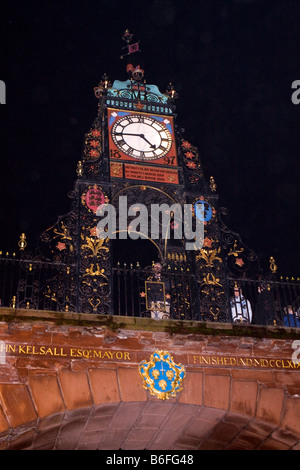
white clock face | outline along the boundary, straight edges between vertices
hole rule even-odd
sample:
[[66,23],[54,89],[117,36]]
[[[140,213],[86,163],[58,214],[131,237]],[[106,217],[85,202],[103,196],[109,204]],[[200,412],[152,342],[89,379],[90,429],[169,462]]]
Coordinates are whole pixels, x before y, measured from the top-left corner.
[[172,144],[172,135],[170,132],[162,123],[150,116],[138,114],[132,114],[123,117],[114,123],[111,130],[111,134],[114,144],[124,153],[134,158],[145,161],[155,160],[164,157],[169,151]]

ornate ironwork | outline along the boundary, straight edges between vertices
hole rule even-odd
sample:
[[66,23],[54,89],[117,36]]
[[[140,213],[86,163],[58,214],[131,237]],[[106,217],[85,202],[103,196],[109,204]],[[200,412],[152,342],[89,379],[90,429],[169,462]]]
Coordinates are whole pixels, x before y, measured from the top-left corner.
[[[117,220],[119,220],[119,213],[118,198],[121,196],[127,196],[127,203],[128,207],[135,204],[142,204],[148,208],[148,226],[151,226],[152,219],[151,204],[156,204],[160,206],[164,204],[169,207],[176,203],[183,203],[183,193],[182,188],[173,187],[165,185],[156,186],[153,184],[141,184],[123,183],[114,182],[112,185],[112,194],[111,203],[115,205]],[[174,245],[174,239],[160,237],[159,239],[151,240],[157,249],[157,255],[161,262],[166,259],[169,249],[171,250]],[[160,219],[158,222],[160,233],[162,233],[162,224]],[[178,245],[183,247],[183,241],[179,240],[177,244]],[[128,228],[130,231],[130,216],[128,219]],[[144,235],[148,239],[148,233]]]
[[111,272],[109,242],[108,238],[99,238],[97,232],[98,217],[96,216],[97,208],[109,201],[107,189],[102,186],[81,182],[78,186],[78,197],[80,206],[79,219],[78,218],[80,236],[77,241],[78,251],[78,307],[84,313],[110,314],[110,276]]
[[180,152],[182,156],[185,178],[185,185],[188,190],[200,190],[205,193],[210,193],[210,188],[205,179],[203,172],[199,154],[198,149],[189,142],[181,137],[181,141]]
[[243,242],[239,234],[235,233],[227,227],[223,220],[223,216],[228,214],[228,209],[221,207],[219,213],[219,220],[221,239],[221,243],[223,256],[226,261],[226,268],[229,276],[238,277],[244,276],[250,278],[254,278],[261,273],[261,269],[258,256]]
[[[143,269],[138,265],[123,266],[119,265],[112,269],[113,284],[111,306],[103,301],[108,292],[107,274],[100,266],[99,262],[94,263],[90,261],[101,251],[106,252],[104,244],[99,246],[91,240],[86,240],[88,246],[84,247],[92,258],[87,261],[81,280],[82,284],[78,298],[78,288],[77,265],[60,262],[47,262],[27,252],[21,257],[0,255],[0,302],[2,307],[48,310],[63,312],[83,312],[83,306],[86,313],[111,313],[118,315],[146,317],[160,319],[193,320],[220,320],[220,313],[216,310],[218,303],[222,306],[223,285],[214,273],[208,273],[201,284],[191,269],[184,255],[177,253],[170,254],[165,264],[158,273],[152,265]],[[300,279],[283,279],[279,280],[264,278],[249,279],[245,277],[237,278],[227,277],[227,292],[229,296],[227,322],[250,323],[261,325],[300,327]],[[161,288],[149,294],[146,289],[152,283]],[[219,254],[215,254],[204,262],[213,264]]]
[[[41,235],[37,254],[33,255],[26,251],[27,242],[25,234],[21,235],[19,243],[20,258],[0,255],[1,272],[0,291],[2,305],[23,308],[101,314],[144,316],[160,319],[229,321],[241,321],[271,324],[287,324],[297,326],[299,311],[299,283],[278,284],[274,279],[277,269],[274,258],[270,258],[270,275],[260,280],[261,268],[257,255],[244,244],[240,236],[228,228],[222,218],[228,213],[224,207],[219,209],[216,183],[212,175],[208,183],[204,177],[198,149],[176,132],[179,177],[177,185],[142,182],[131,183],[127,180],[110,178],[110,166],[107,133],[107,107],[168,115],[172,115],[175,109],[173,101],[177,96],[175,88],[170,84],[166,93],[161,93],[157,86],[145,84],[142,67],[130,65],[131,79],[111,83],[106,73],[94,91],[99,100],[97,117],[85,137],[82,155],[76,166],[77,180],[73,191],[69,193],[72,204],[70,212],[58,218],[57,222]],[[199,217],[204,225],[203,247],[194,251],[185,252],[185,239],[175,240],[166,235],[154,241],[144,234],[156,248],[157,263],[145,269],[133,264],[112,266],[112,241],[107,238],[99,238],[97,209],[107,203],[113,204],[119,219],[118,197],[126,195],[128,207],[137,203],[150,208],[151,204],[166,204],[168,208],[174,204],[191,204],[194,223]],[[168,236],[176,219],[170,213]],[[123,37],[129,47],[132,36],[128,31]],[[255,314],[253,305],[260,305],[260,316]],[[127,227],[121,229],[128,233],[132,230],[129,218]],[[149,210],[149,227],[153,213]]]
[[11,306],[17,308],[63,311],[77,311],[76,300],[76,289],[75,280],[76,266],[60,262],[48,262],[43,260],[38,256],[34,256],[30,253],[24,252],[21,258],[0,258],[1,272],[1,286],[2,290],[0,294],[1,302],[1,306]]

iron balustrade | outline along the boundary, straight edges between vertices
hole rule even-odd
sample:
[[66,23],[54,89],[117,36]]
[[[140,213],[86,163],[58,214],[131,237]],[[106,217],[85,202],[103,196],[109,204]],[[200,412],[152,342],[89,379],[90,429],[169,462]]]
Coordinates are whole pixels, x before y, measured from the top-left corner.
[[200,320],[197,301],[195,276],[190,272],[180,267],[176,269],[168,269],[157,274],[154,273],[152,267],[144,269],[131,266],[127,267],[125,263],[122,267],[119,265],[113,269],[113,278],[114,282],[113,289],[114,306],[113,311],[115,315],[149,317],[157,319],[165,319]]
[[291,279],[283,279],[279,280],[269,279],[262,279],[230,278],[228,283],[231,295],[230,302],[232,321],[262,325],[274,325],[293,327],[300,327],[300,284],[299,280]]
[[76,311],[76,288],[74,280],[75,267],[74,265],[58,262],[48,262],[24,256],[18,259],[15,256],[11,257],[7,256],[0,256],[0,306],[5,307],[59,311]]
[[[127,316],[199,321],[218,320],[209,314],[209,304],[213,299],[201,297],[201,285],[193,272],[183,265],[173,266],[155,274],[152,267],[142,268],[138,265],[118,265],[112,269],[111,290],[111,306],[110,313],[119,316]],[[24,256],[19,258],[15,256],[0,255],[0,306],[6,307],[82,313],[79,307],[77,275],[77,266],[69,263],[49,262]],[[229,312],[228,321],[248,324],[296,327],[300,327],[300,279],[252,279],[227,277],[228,294],[225,299],[226,308]]]

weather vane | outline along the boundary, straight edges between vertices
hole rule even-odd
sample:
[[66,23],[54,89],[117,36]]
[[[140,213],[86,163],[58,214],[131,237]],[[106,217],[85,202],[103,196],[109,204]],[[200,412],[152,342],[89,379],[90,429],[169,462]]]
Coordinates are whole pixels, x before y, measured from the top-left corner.
[[121,55],[121,59],[122,59],[126,56],[130,55],[137,52],[141,52],[139,47],[139,43],[140,41],[135,42],[137,43],[130,44],[132,40],[133,36],[128,29],[126,29],[122,37],[122,38],[126,43],[127,45],[122,48],[122,52],[124,50],[126,51]]

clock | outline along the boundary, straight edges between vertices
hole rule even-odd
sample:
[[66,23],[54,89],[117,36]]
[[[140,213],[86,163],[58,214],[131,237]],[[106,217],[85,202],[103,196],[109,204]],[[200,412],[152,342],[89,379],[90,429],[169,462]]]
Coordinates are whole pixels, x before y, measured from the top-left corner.
[[112,139],[116,146],[124,153],[139,160],[147,161],[156,160],[166,155],[170,150],[172,143],[172,136],[169,130],[159,121],[150,116],[139,114],[130,114],[129,116],[125,116],[120,119],[112,126],[111,133]]
[[177,165],[173,124],[172,117],[135,112],[109,109],[109,128],[110,156],[112,159],[131,160],[154,163],[159,163],[165,165]]

